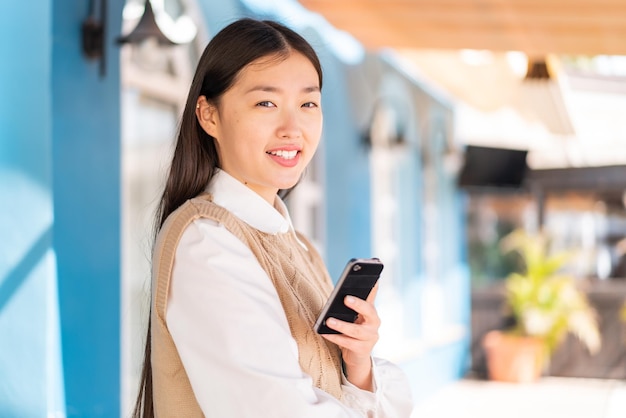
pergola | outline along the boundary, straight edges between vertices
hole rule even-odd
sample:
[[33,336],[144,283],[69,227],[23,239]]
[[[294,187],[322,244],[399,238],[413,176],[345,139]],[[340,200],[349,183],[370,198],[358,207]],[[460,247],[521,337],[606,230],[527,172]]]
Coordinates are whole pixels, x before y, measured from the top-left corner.
[[299,0],[308,9],[321,13],[333,25],[352,34],[370,50],[383,47],[427,49],[486,49],[496,51],[521,51],[532,57],[551,53],[579,55],[626,55],[626,0]]

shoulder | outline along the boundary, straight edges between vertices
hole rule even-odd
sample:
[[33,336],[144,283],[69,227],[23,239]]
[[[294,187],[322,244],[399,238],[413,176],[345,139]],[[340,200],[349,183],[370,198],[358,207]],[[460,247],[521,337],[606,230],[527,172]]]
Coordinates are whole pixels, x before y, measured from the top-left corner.
[[188,200],[179,207],[168,216],[162,226],[157,235],[156,247],[165,242],[172,241],[177,242],[190,225],[201,220],[207,220],[204,223],[217,226],[226,222],[233,216],[225,209],[213,203],[211,195],[207,194],[200,195]]
[[205,217],[199,217],[192,220],[185,228],[181,234],[176,253],[177,257],[184,253],[188,253],[193,256],[206,257],[213,258],[227,255],[240,256],[248,256],[250,252],[248,246],[244,244],[240,238],[218,221],[214,219]]
[[[207,233],[207,228],[219,228],[219,221],[203,215],[216,205],[212,203],[209,196],[202,195],[188,200],[168,216],[157,234],[153,250],[153,258],[158,259],[165,257],[173,256],[182,241],[188,243],[192,243],[201,241],[202,236]],[[203,228],[198,226],[203,224]]]

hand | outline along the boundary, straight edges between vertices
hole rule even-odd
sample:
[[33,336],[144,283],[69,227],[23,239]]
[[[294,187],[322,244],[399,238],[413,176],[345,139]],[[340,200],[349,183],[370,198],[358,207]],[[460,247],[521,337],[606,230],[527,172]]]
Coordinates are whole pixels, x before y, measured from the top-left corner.
[[374,302],[378,288],[378,282],[368,296],[367,301],[351,296],[346,296],[344,302],[346,306],[357,312],[358,316],[354,324],[329,317],[325,324],[330,328],[343,334],[322,334],[323,337],[339,346],[341,350],[347,379],[356,386],[364,390],[373,391],[371,355],[374,346],[379,338],[378,330],[380,326],[380,319],[375,308]]

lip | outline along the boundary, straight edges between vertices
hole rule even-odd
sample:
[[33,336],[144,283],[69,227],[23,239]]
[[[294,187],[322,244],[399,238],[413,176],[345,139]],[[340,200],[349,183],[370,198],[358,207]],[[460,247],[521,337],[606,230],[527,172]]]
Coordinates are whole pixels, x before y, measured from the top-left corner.
[[[273,149],[267,151],[266,154],[268,157],[278,164],[284,167],[294,167],[298,165],[301,154],[301,147],[295,146],[285,146]],[[295,157],[291,159],[286,159],[280,156],[275,155],[270,153],[277,151],[297,151]]]

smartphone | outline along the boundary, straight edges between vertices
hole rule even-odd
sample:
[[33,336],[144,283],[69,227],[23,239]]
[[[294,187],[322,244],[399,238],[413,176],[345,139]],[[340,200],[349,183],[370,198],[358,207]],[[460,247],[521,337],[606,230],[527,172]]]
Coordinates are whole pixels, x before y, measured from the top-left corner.
[[379,278],[383,268],[382,262],[376,258],[370,258],[368,259],[353,259],[349,260],[341,276],[323,309],[322,310],[314,326],[315,331],[320,334],[338,334],[339,332],[329,328],[326,325],[326,320],[331,317],[339,319],[348,322],[354,322],[358,314],[353,310],[349,308],[345,305],[344,300],[347,295],[352,295],[364,300],[367,298]]

